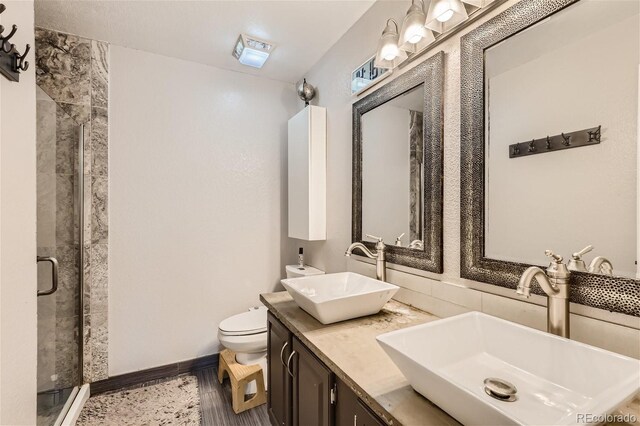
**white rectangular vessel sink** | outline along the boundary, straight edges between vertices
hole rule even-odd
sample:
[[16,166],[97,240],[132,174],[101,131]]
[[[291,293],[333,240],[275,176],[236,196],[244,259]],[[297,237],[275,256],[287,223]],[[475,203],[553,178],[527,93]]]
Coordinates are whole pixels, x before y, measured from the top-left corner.
[[297,304],[304,310],[323,324],[329,324],[341,321],[378,313],[397,291],[400,287],[358,274],[349,272],[337,273],[280,280],[283,285]]
[[[634,397],[640,389],[640,361],[503,320],[478,312],[473,312],[384,334],[377,337],[379,343],[405,376],[413,388],[465,425],[563,425],[586,424],[596,416],[608,415],[621,404]],[[493,397],[484,385],[487,378],[496,378],[507,383],[506,387],[493,388]],[[508,383],[518,389],[513,396],[513,389],[508,389]]]

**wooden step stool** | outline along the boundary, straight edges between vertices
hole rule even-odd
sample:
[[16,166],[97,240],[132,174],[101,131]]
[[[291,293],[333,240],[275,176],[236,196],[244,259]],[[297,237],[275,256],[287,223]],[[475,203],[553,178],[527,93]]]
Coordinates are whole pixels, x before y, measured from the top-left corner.
[[[266,403],[266,396],[263,372],[260,365],[242,365],[236,362],[236,354],[232,351],[228,349],[224,349],[220,354],[219,358],[218,375],[218,380],[222,384],[224,380],[225,373],[227,373],[231,383],[233,409],[236,414]],[[247,385],[254,380],[256,381],[257,389],[256,394],[245,402],[245,390]]]

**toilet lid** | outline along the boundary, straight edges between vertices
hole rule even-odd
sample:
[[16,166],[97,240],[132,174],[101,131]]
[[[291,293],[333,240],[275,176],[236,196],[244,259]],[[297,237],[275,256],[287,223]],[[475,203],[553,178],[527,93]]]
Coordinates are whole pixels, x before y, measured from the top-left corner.
[[219,326],[220,333],[221,332],[228,335],[245,335],[266,332],[267,328],[267,311],[266,307],[260,307],[257,309],[253,309],[249,311],[234,315],[222,321]]

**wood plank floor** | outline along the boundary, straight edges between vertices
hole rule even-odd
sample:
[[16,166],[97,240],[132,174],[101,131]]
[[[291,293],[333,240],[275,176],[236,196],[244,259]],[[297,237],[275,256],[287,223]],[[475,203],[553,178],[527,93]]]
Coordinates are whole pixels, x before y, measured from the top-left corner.
[[237,415],[233,412],[231,398],[231,391],[229,381],[225,380],[224,385],[220,385],[217,379],[217,372],[215,368],[208,368],[192,372],[198,379],[198,385],[200,394],[202,426],[266,426],[270,425],[267,410],[265,404]]

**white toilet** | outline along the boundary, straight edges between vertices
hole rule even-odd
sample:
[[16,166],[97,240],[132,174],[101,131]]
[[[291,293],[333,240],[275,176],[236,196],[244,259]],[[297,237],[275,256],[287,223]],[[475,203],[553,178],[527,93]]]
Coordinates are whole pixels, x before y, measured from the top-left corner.
[[[266,358],[267,352],[267,307],[261,306],[252,308],[245,312],[228,317],[220,323],[218,330],[218,339],[222,345],[236,353],[236,361],[240,364],[247,365],[260,364],[265,378],[265,387],[267,382],[266,378],[267,364]],[[305,265],[302,269],[297,265],[286,265],[287,278],[293,278],[314,275],[324,274],[324,272],[315,268]],[[255,383],[251,383],[246,390],[245,394],[251,394],[256,392]]]

